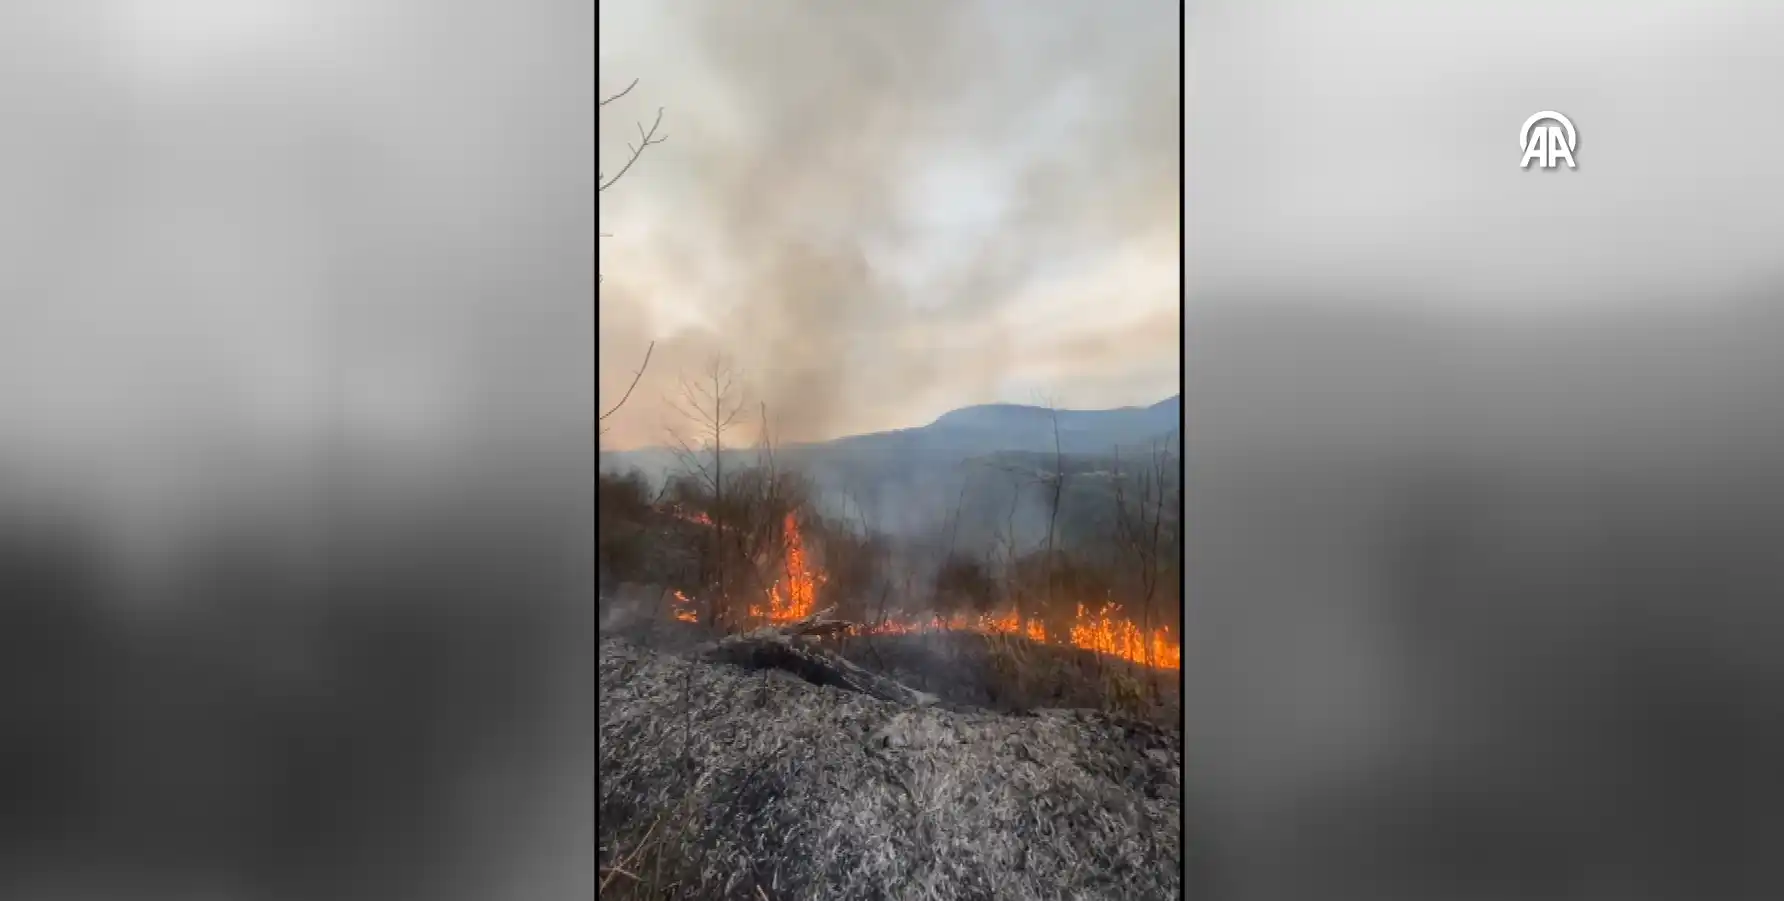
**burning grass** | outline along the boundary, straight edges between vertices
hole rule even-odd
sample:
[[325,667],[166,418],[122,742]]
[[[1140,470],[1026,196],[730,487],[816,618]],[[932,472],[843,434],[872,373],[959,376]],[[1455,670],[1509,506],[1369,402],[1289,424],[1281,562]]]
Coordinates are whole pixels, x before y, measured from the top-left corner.
[[[852,635],[897,635],[938,632],[974,632],[984,635],[1017,635],[1036,643],[1052,643],[1094,652],[1149,667],[1170,670],[1181,669],[1181,646],[1164,627],[1147,631],[1127,616],[1119,603],[1107,602],[1095,607],[1078,603],[1073,621],[1050,628],[1042,618],[1024,617],[1014,610],[985,614],[955,613],[944,616],[895,612],[874,624],[856,628]],[[828,579],[807,549],[796,514],[788,512],[783,519],[784,573],[767,587],[765,602],[748,606],[749,618],[757,624],[786,624],[805,618],[816,609],[818,592]],[[688,598],[677,591],[675,617],[687,623],[699,620]],[[713,521],[704,514],[675,513],[679,519],[711,526]]]
[[[953,627],[953,623],[931,619],[912,628],[851,629],[823,641],[824,647],[854,663],[955,704],[1020,714],[1040,708],[1089,708],[1140,718],[1174,728],[1181,719],[1181,669],[1151,667],[1069,644],[1037,641],[1019,629]],[[636,586],[603,598],[602,635],[660,649],[689,650],[713,638],[712,632],[692,616],[693,601],[680,593]]]
[[945,631],[843,638],[836,651],[853,662],[952,703],[1021,714],[1044,708],[1079,708],[1103,710],[1178,729],[1181,719],[1182,688],[1180,672],[1149,668],[1067,645],[1034,643],[1019,635],[987,635],[970,631]]
[[1036,644],[1050,644],[1095,652],[1128,662],[1165,670],[1181,669],[1181,646],[1169,638],[1166,629],[1154,629],[1150,636],[1121,614],[1121,605],[1109,604],[1093,613],[1082,603],[1077,609],[1077,620],[1064,630],[1049,630],[1045,622],[1037,618],[1022,618],[1012,610],[997,614],[963,614],[919,616],[896,614],[879,624],[854,630],[854,635],[900,635],[951,632],[970,632],[988,636],[1018,636]]
[[1095,712],[1046,710],[1025,718],[974,710],[904,707],[843,690],[818,687],[777,671],[750,672],[602,639],[599,652],[600,816],[598,843],[604,897],[735,899],[986,899],[1175,898],[1182,877],[1180,735]]

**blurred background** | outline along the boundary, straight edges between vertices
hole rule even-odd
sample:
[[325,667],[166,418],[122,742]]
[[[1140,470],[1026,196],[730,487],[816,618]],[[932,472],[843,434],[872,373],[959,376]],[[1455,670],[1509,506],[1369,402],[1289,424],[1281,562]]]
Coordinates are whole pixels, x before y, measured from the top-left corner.
[[[1196,3],[1187,20],[1186,574],[1185,665],[1189,725],[1191,897],[1232,899],[1593,899],[1777,897],[1784,879],[1776,849],[1784,818],[1779,585],[1784,572],[1784,266],[1775,248],[1784,228],[1784,129],[1770,113],[1784,79],[1784,14],[1771,3],[1299,3]],[[1578,169],[1520,170],[1513,133],[1536,110],[1561,110],[1579,127]]]
[[592,4],[463,0],[76,0],[0,8],[0,503],[0,898],[559,898],[592,896],[592,496],[594,457],[594,13]]

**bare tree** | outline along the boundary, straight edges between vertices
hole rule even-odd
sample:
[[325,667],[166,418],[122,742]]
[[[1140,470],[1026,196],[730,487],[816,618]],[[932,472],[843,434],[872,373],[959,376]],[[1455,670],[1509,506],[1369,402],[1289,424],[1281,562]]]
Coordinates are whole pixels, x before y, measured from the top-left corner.
[[949,524],[949,538],[945,553],[951,554],[957,546],[962,514],[962,509],[967,491],[970,476],[963,475],[953,508],[946,520]]
[[1050,489],[1048,526],[1046,535],[1044,573],[1045,582],[1044,609],[1052,611],[1054,601],[1054,572],[1057,525],[1066,477],[1058,423],[1058,413],[1056,405],[1050,399],[1047,404],[1053,439],[1053,471],[1045,476],[1045,480]]
[[1121,468],[1119,452],[1114,476],[1115,536],[1119,551],[1131,565],[1138,581],[1137,590],[1143,634],[1150,640],[1155,628],[1155,603],[1164,569],[1169,538],[1167,522],[1174,514],[1176,504],[1169,474],[1172,457],[1166,449],[1155,444],[1144,462],[1131,473]]
[[1004,578],[1004,595],[1010,600],[1019,618],[1023,612],[1023,589],[1021,567],[1021,555],[1016,521],[1024,487],[1032,482],[1032,473],[1027,478],[1016,466],[1000,467],[1010,479],[1010,500],[1001,528],[996,529],[993,556],[1001,552],[1001,566]]
[[[699,378],[681,380],[679,397],[669,400],[671,407],[693,427],[694,436],[690,438],[671,429],[669,433],[682,463],[709,495],[712,539],[703,582],[710,580],[714,587],[707,621],[722,626],[729,618],[726,599],[725,531],[727,527],[724,467],[725,438],[741,420],[745,403],[734,373],[721,355],[715,355]],[[710,466],[703,456],[707,453],[711,455]]]
[[[598,191],[604,191],[620,180],[640,158],[647,147],[662,143],[667,137],[657,135],[663,115],[663,109],[659,108],[649,130],[645,130],[640,122],[636,124],[641,138],[637,145],[628,144],[629,156],[622,168],[610,179],[603,173],[598,173]],[[634,378],[623,396],[613,407],[599,415],[598,422],[604,422],[624,405],[631,395],[648,364],[654,345],[653,341],[647,349],[643,362],[634,374]],[[626,96],[637,86],[638,80],[634,79],[624,89],[599,101],[599,107],[603,109],[609,104]],[[600,428],[598,434],[605,434],[606,428]],[[598,237],[610,237],[605,232]],[[598,285],[603,277],[598,274]]]
[[756,448],[757,458],[755,467],[735,472],[724,489],[724,517],[730,558],[744,565],[741,574],[757,578],[744,589],[748,594],[767,587],[775,578],[764,573],[780,572],[790,584],[795,576],[787,544],[786,519],[805,499],[803,488],[797,482],[796,474],[780,470],[777,463],[766,403],[758,403],[760,421]]
[[[1013,561],[1016,555],[1014,516],[1022,489],[1026,485],[1039,485],[1045,489],[1048,508],[1048,522],[1043,542],[1042,573],[1042,611],[1051,612],[1054,604],[1055,568],[1059,518],[1067,476],[1059,427],[1057,406],[1051,399],[1043,399],[1049,417],[1053,442],[1052,471],[1010,464],[999,467],[1012,477],[1014,494],[1009,515],[1008,534],[1009,552]],[[1021,593],[1017,591],[1014,602],[1018,617],[1030,615],[1023,607]]]

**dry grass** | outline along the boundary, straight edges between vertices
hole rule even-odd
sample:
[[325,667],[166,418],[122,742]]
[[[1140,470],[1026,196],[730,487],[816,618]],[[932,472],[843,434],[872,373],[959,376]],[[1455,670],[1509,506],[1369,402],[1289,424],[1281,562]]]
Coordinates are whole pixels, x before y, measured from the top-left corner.
[[1021,716],[959,707],[913,709],[807,683],[779,671],[751,672],[604,638],[599,651],[600,806],[599,847],[603,898],[874,900],[1176,898],[1182,883],[1181,733],[1088,711],[1040,710]]
[[[1007,713],[1024,713],[1043,708],[1093,709],[1144,720],[1180,732],[1182,717],[1182,671],[1151,668],[1079,648],[1034,642],[1018,634],[985,634],[967,631],[845,636],[829,646],[851,661],[951,703]],[[602,596],[601,635],[656,649],[685,651],[715,637],[705,626],[679,622],[665,614],[667,604],[660,589],[629,586],[616,596]]]
[[1181,672],[1153,669],[1082,649],[1037,643],[1017,635],[945,632],[924,634],[866,636],[844,640],[839,651],[855,663],[879,670],[911,687],[936,694],[953,703],[1009,713],[1022,713],[1045,708],[1097,709],[1118,716],[1142,719],[1168,729],[1181,729]]

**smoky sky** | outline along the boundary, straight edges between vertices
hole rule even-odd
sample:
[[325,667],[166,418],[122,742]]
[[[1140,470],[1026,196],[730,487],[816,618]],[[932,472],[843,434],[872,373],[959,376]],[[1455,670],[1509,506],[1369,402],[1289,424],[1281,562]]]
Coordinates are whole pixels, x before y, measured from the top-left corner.
[[636,89],[600,112],[602,170],[617,171],[637,130],[663,108],[667,142],[652,147],[622,181],[601,194],[600,395],[607,406],[618,400],[651,339],[657,352],[629,407],[607,423],[612,447],[658,442],[677,420],[663,400],[718,354],[735,370],[753,421],[762,404],[778,439],[797,440],[919,424],[953,407],[998,400],[1084,407],[1154,402],[1175,392],[1178,379],[1180,24],[1176,4],[1157,0],[1097,4],[1008,2],[832,4],[778,0],[768,3],[612,3],[601,6],[600,87],[608,95],[638,79]]

